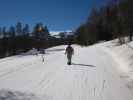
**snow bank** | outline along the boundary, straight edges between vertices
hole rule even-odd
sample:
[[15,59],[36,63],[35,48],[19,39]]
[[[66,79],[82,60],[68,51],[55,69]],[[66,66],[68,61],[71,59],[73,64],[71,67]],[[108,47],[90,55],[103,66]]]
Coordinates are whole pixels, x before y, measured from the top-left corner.
[[132,90],[132,94],[133,92],[133,42],[127,43],[122,45],[118,45],[117,42],[118,41],[111,41],[103,44],[99,44],[102,45],[104,49],[102,49],[109,53],[110,54],[114,60],[118,65],[119,66],[115,66],[119,72],[120,73],[120,77],[125,80],[125,82],[128,88]]
[[25,53],[20,54],[22,55],[37,55],[39,53],[37,49],[34,48]]

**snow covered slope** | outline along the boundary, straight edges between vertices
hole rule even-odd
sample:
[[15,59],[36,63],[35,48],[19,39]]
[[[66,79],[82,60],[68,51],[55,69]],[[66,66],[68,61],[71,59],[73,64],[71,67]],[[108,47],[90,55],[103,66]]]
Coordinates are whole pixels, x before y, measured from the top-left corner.
[[[119,65],[120,66],[116,66],[117,70],[119,71],[120,77],[124,79],[128,88],[131,90],[131,91],[133,95],[133,42],[127,43],[123,45],[112,45],[117,43],[110,42],[107,44],[106,42],[102,47],[106,47],[106,51],[113,57],[114,61],[116,61]],[[101,44],[99,45],[103,45],[104,44]],[[106,43],[106,46],[105,45]]]
[[[0,89],[4,90],[17,91],[24,93],[32,93],[38,96],[43,96],[42,100],[133,100],[133,94],[127,85],[126,80],[121,77],[121,70],[118,69],[122,67],[121,66],[120,61],[116,59],[118,57],[115,52],[114,53],[115,49],[114,47],[110,48],[108,47],[108,43],[102,43],[104,44],[99,44],[94,46],[86,47],[82,47],[75,45],[73,45],[75,52],[73,59],[73,64],[70,66],[66,65],[67,61],[65,54],[64,56],[64,50],[66,46],[60,46],[49,49],[45,51],[47,52],[44,56],[44,62],[42,62],[42,57],[41,55],[35,56],[37,55],[22,55],[10,57],[3,59],[0,60]],[[124,62],[122,66],[126,67],[128,66]],[[122,52],[127,52],[124,48],[125,51]],[[1,96],[1,91],[0,93],[0,98]],[[3,93],[7,94],[7,92]],[[10,100],[9,97],[8,100]],[[38,100],[37,97],[36,100]],[[35,99],[30,99],[33,100]]]

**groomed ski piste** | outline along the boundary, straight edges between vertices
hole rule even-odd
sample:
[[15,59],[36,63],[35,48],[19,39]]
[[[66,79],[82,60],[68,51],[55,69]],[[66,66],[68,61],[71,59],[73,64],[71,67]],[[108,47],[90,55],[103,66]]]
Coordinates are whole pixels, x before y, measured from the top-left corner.
[[73,45],[74,49],[74,55],[72,61],[72,65],[67,65],[67,60],[65,54],[65,45],[55,47],[47,49],[44,55],[44,62],[42,62],[42,54],[36,55],[29,52],[25,54],[9,57],[0,60],[0,100],[133,100],[133,43],[124,44],[120,46],[114,41],[108,41],[110,42],[99,43],[95,45],[86,47],[82,47],[77,45]]

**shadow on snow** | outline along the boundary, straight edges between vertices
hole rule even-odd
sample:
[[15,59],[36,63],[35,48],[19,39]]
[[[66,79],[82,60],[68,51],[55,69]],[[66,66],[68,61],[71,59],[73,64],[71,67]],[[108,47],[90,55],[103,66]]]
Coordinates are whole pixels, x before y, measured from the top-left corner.
[[72,63],[72,65],[84,66],[89,67],[95,67],[97,66],[91,65],[84,64]]

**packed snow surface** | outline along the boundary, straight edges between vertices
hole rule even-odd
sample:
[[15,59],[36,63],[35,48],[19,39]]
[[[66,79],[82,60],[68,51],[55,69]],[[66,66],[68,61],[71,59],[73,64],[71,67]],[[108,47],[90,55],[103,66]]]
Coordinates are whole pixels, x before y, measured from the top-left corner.
[[[132,70],[131,69],[129,64],[133,61],[125,59],[124,58],[129,56],[130,54],[127,53],[128,47],[122,46],[110,46],[111,42],[107,43],[101,43],[93,46],[87,47],[81,47],[73,44],[74,50],[74,55],[72,61],[72,65],[67,65],[67,61],[66,56],[64,51],[66,46],[59,46],[46,50],[46,54],[43,55],[44,59],[44,62],[42,62],[42,54],[36,55],[21,55],[9,57],[0,60],[0,90],[1,88],[0,95],[0,100],[5,100],[7,99],[1,99],[4,95],[5,98],[8,96],[7,100],[30,100],[40,100],[32,94],[42,97],[42,100],[133,100],[133,94],[132,90],[133,86],[129,84],[132,81],[131,76],[133,75],[128,73]],[[25,99],[22,99],[22,95],[24,95]],[[14,97],[18,99],[10,99]],[[129,53],[133,52],[131,49]],[[129,78],[125,78],[126,75]],[[121,59],[118,58],[121,56]],[[28,93],[30,94],[23,94]]]

